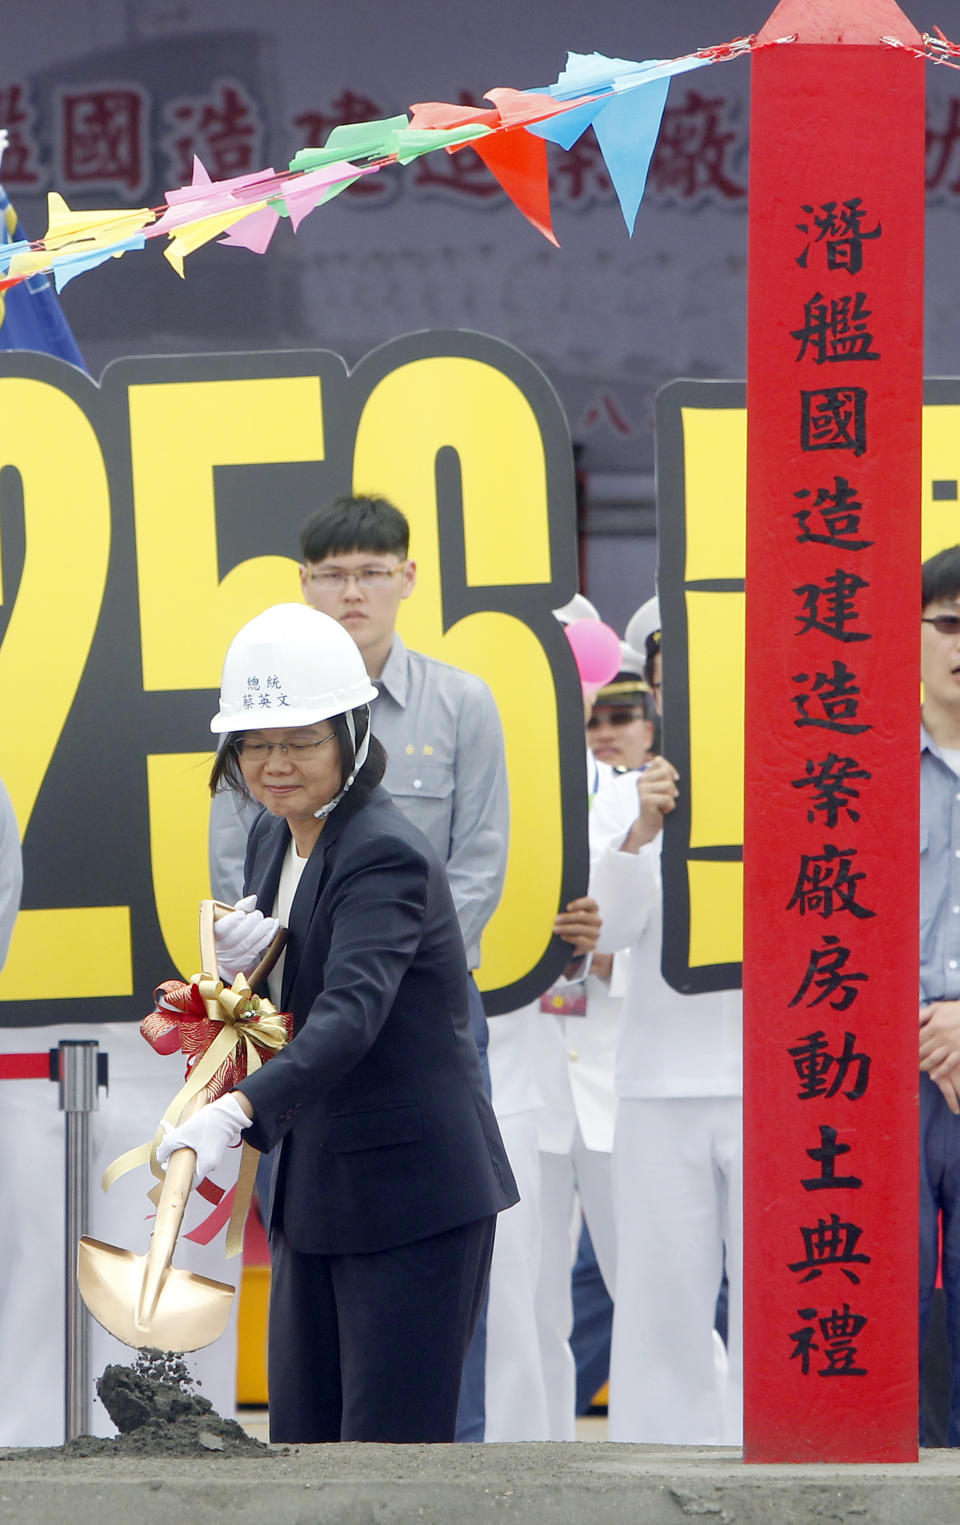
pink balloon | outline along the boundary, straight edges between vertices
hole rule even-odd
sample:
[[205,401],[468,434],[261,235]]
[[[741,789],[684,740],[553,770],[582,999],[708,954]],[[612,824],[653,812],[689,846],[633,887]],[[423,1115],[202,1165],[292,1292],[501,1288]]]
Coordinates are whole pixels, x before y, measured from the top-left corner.
[[609,682],[620,669],[621,653],[620,641],[615,631],[603,622],[588,618],[568,623],[565,627],[565,632],[572,648],[582,684],[593,687],[601,686]]

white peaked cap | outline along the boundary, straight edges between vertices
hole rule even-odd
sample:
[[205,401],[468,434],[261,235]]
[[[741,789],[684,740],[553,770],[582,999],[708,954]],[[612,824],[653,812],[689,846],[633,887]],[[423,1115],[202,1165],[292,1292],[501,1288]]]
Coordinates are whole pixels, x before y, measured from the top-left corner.
[[600,620],[599,613],[594,604],[578,591],[567,604],[553,611],[556,618],[564,625],[580,620],[588,619],[596,621]]
[[635,649],[625,641],[621,641],[621,652],[620,671],[642,677],[646,660],[645,655]]
[[647,638],[655,631],[661,629],[661,621],[659,599],[655,594],[639,608],[630,619],[625,630],[626,643],[637,653],[645,655]]

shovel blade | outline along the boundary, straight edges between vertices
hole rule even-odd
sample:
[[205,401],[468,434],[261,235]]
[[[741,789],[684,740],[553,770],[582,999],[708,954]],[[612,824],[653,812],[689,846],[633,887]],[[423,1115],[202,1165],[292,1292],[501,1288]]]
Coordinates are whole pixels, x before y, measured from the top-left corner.
[[77,1278],[81,1298],[95,1319],[111,1334],[133,1348],[149,1347],[172,1353],[182,1353],[200,1349],[214,1342],[226,1329],[235,1292],[234,1286],[170,1266],[166,1271],[154,1312],[141,1323],[137,1317],[147,1258],[85,1236],[78,1241]]

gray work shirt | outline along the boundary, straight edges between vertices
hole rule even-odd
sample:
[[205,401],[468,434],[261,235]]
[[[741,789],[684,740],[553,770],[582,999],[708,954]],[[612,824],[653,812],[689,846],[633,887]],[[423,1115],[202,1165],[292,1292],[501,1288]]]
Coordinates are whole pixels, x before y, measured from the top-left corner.
[[0,780],[0,969],[5,961],[20,904],[22,885],[22,858],[18,823],[5,785]]
[[925,729],[921,726],[920,853],[920,1003],[941,999],[960,1000],[960,779],[943,757],[940,750]]
[[[397,635],[377,684],[378,698],[371,706],[372,730],[386,750],[388,758],[384,784],[405,814],[426,836],[446,869],[471,970],[480,963],[480,937],[500,899],[506,867],[509,823],[509,800],[502,728],[496,704],[487,685],[474,675],[409,649]],[[210,838],[211,875],[215,897],[233,903],[240,895],[246,834],[260,806],[241,804],[238,795],[222,794],[213,801]]]

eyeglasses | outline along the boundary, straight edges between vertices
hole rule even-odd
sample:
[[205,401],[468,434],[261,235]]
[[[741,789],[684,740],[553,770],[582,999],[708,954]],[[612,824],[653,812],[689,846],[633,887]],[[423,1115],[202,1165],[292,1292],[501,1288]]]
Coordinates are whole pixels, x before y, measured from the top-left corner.
[[922,617],[920,622],[932,624],[938,633],[945,636],[956,636],[960,631],[960,614],[940,614],[932,617]]
[[403,572],[406,562],[394,568],[364,567],[355,572],[332,568],[318,571],[307,571],[307,578],[323,589],[331,591],[341,591],[349,581],[355,581],[359,588],[370,591],[385,588],[393,577]]
[[623,727],[637,720],[646,718],[645,711],[640,708],[630,709],[626,708],[612,709],[601,708],[599,713],[595,711],[587,722],[587,729],[594,729],[602,725],[610,725],[616,727]]
[[289,756],[295,761],[307,761],[317,749],[335,737],[336,733],[332,732],[319,740],[311,741],[268,742],[240,737],[234,740],[233,746],[237,756],[249,762],[257,763],[265,761],[276,748],[283,757]]

